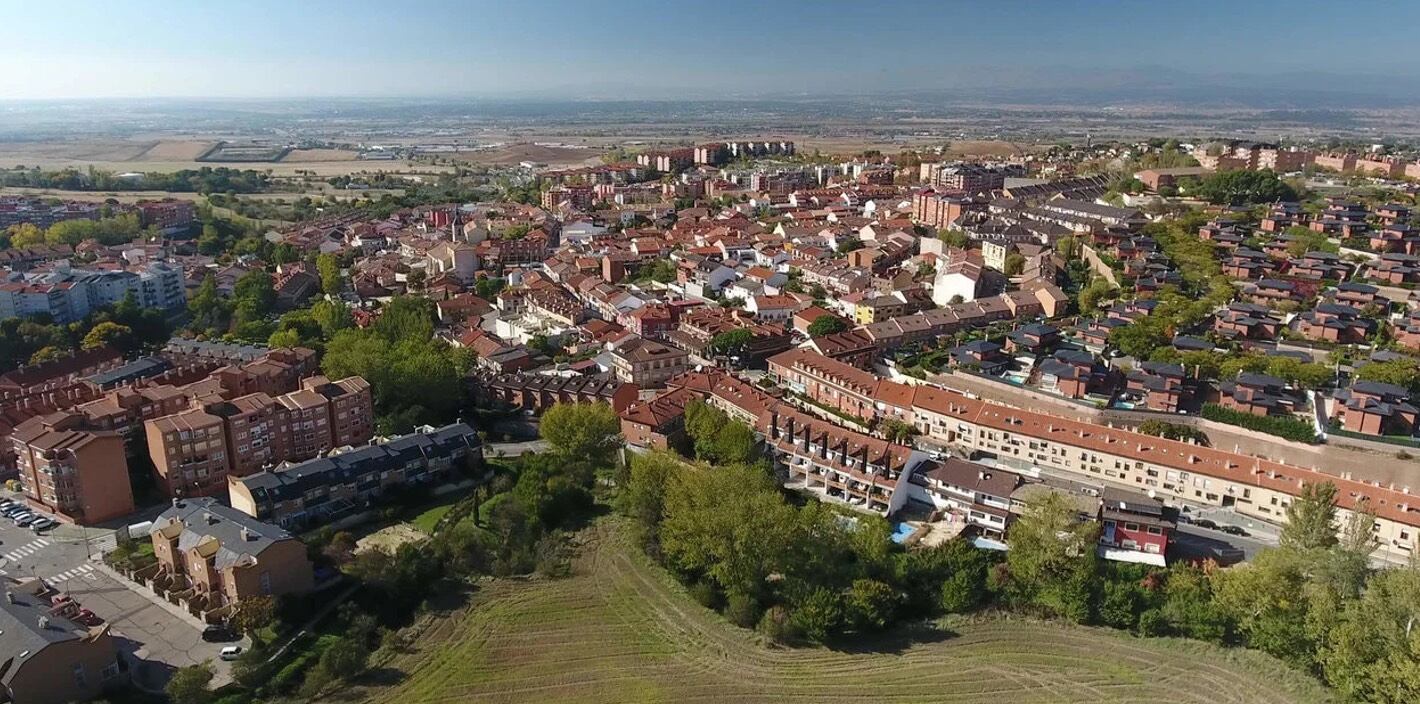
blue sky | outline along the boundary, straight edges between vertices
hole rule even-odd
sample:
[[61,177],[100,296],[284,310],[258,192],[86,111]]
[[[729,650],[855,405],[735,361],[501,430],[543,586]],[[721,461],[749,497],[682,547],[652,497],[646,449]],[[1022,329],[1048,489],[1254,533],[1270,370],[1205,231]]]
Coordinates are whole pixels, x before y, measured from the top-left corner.
[[0,0],[0,98],[401,96],[567,94],[583,97],[678,97],[700,94],[863,92],[921,87],[940,88],[1111,80],[1111,75],[1286,75],[1344,83],[1349,75],[1420,79],[1420,45],[1412,37],[1420,21],[1420,2],[1320,2],[1309,0],[1074,2],[1068,0],[967,2],[736,0],[532,0],[503,2],[436,0],[246,0],[231,3],[208,0]]

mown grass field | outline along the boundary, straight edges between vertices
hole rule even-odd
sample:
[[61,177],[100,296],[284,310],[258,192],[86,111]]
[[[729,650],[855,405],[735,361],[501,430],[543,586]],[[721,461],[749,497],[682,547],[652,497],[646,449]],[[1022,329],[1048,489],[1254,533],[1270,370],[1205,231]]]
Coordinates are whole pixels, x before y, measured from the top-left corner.
[[988,702],[1006,704],[1041,702],[1311,702],[1327,700],[1323,689],[1265,656],[1172,640],[1142,640],[1107,631],[1020,620],[978,619],[861,645],[850,651],[819,648],[791,649],[766,645],[752,633],[732,626],[688,598],[682,589],[629,545],[612,520],[589,530],[574,577],[555,581],[498,580],[482,589],[468,609],[432,621],[412,651],[373,664],[391,685],[343,692],[343,697],[405,704],[443,702]]

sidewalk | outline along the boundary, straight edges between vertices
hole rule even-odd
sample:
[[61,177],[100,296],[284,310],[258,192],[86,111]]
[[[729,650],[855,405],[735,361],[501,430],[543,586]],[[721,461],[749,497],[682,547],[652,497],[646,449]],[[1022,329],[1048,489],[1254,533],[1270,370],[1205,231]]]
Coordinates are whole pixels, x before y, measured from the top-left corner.
[[93,561],[97,569],[108,577],[125,586],[131,591],[141,596],[166,611],[171,615],[199,629],[205,629],[207,625],[187,611],[161,597],[145,586],[136,583],[107,565],[99,558]]

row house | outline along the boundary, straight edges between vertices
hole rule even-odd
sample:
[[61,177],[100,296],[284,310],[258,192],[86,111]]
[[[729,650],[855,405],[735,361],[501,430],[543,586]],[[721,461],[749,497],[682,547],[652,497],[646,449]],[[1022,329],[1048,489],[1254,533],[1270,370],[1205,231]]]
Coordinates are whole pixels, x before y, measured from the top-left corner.
[[1275,279],[1262,279],[1245,286],[1241,294],[1243,298],[1255,304],[1272,307],[1282,303],[1301,304],[1305,299],[1297,285],[1293,282]]
[[1420,232],[1410,225],[1402,223],[1387,224],[1380,229],[1370,232],[1368,246],[1374,251],[1380,253],[1399,253],[1407,255],[1415,255],[1420,254]]
[[1409,390],[1397,385],[1370,381],[1357,381],[1350,388],[1338,390],[1333,396],[1331,414],[1344,430],[1376,436],[1395,435],[1410,438],[1415,435],[1420,412],[1411,402]]
[[5,598],[0,601],[0,692],[7,702],[18,704],[64,704],[96,700],[116,690],[129,688],[130,659],[119,647],[131,648],[131,642],[112,632],[110,624],[88,625],[79,623],[79,605],[65,594],[63,598],[43,580],[28,576],[5,577]]
[[1215,316],[1212,327],[1214,332],[1227,339],[1266,340],[1275,340],[1283,327],[1283,322],[1271,307],[1243,302],[1233,302]]
[[1275,203],[1266,215],[1259,221],[1259,230],[1276,233],[1282,232],[1295,225],[1306,225],[1309,219],[1309,214],[1301,208],[1300,203],[1290,202]]
[[1349,266],[1343,263],[1339,255],[1327,252],[1311,251],[1301,257],[1288,260],[1288,275],[1296,277],[1312,279],[1326,279],[1343,281],[1349,278],[1351,270]]
[[1231,508],[1246,516],[1267,521],[1285,521],[1287,508],[1307,484],[1326,481],[1337,485],[1339,524],[1344,525],[1353,511],[1363,506],[1375,511],[1374,533],[1384,553],[1404,559],[1414,551],[1420,523],[1420,507],[1407,488],[1369,483],[1238,453],[1008,407],[938,388],[917,386],[913,402],[916,426],[928,438],[985,457],[996,458],[998,465],[1042,468],[1119,488],[1155,493],[1165,504],[1177,507],[1181,502]]
[[1026,353],[1038,356],[1048,353],[1061,342],[1061,334],[1059,329],[1051,325],[1043,323],[1032,323],[1018,327],[1006,335],[1005,350],[1011,354]]
[[608,375],[581,375],[565,376],[515,373],[473,378],[472,384],[477,398],[485,402],[494,402],[539,415],[555,404],[588,403],[607,403],[618,413],[635,403],[639,396],[639,386],[625,382]]
[[173,499],[173,505],[153,520],[150,536],[158,571],[151,579],[157,589],[179,594],[188,609],[199,613],[201,618],[215,620],[230,616],[237,604],[249,599],[262,597],[273,598],[310,592],[315,586],[314,570],[304,543],[286,530],[259,520],[208,497],[193,499]]
[[768,373],[776,382],[814,401],[856,418],[871,419],[878,417],[876,396],[881,380],[872,373],[805,348],[795,348],[768,359]]
[[974,370],[987,375],[999,375],[1005,373],[1010,367],[1013,361],[1005,353],[1002,344],[986,340],[977,340],[960,345],[949,350],[950,363],[953,368],[962,368]]
[[1365,342],[1377,328],[1377,320],[1365,316],[1361,310],[1352,306],[1333,303],[1321,303],[1312,310],[1298,315],[1297,331],[1310,340],[1350,344]]
[[1364,309],[1369,306],[1376,306],[1382,310],[1388,310],[1390,303],[1389,299],[1380,294],[1380,289],[1373,285],[1351,282],[1343,282],[1338,285],[1332,295],[1333,302]]
[[463,477],[487,480],[483,470],[483,446],[476,432],[467,423],[457,423],[439,428],[422,427],[410,434],[295,464],[282,465],[247,477],[230,477],[228,489],[231,507],[258,520],[288,528],[310,528],[381,506],[384,494],[406,487],[435,487]]
[[[807,344],[807,348],[827,358],[833,359],[858,368],[868,368],[876,354],[884,349],[869,331],[875,325],[868,326],[810,338]],[[910,317],[895,320],[911,320]]]
[[1420,306],[1411,310],[1408,316],[1395,326],[1395,335],[1397,343],[1410,350],[1420,352]]
[[799,261],[796,266],[802,273],[802,281],[809,286],[818,285],[837,295],[843,295],[867,289],[871,282],[871,273],[864,269],[852,266],[842,260]]
[[1137,408],[1170,413],[1178,412],[1188,396],[1187,382],[1188,378],[1185,370],[1181,364],[1144,361],[1128,373],[1125,379],[1125,394]]
[[738,353],[742,364],[758,364],[759,361],[788,349],[793,345],[793,336],[782,322],[762,322],[757,319],[745,317],[740,311],[733,311],[720,308],[705,307],[691,310],[681,315],[679,325],[665,336],[666,342],[702,359],[709,360],[714,356],[711,346],[716,336],[738,330],[747,330],[750,335],[749,341]]
[[857,509],[890,517],[906,504],[910,494],[909,482],[914,473],[930,461],[927,455],[908,446],[893,443],[849,430],[832,423],[781,406],[763,412],[756,424],[756,429],[762,436],[787,487],[806,491],[823,500],[844,503]]
[[1288,415],[1294,413],[1300,405],[1284,380],[1268,375],[1241,371],[1236,378],[1219,384],[1219,403],[1224,407],[1258,416],[1279,415]]
[[1370,263],[1366,271],[1367,278],[1388,284],[1407,284],[1420,283],[1420,256],[1405,254],[1388,253],[1381,255],[1380,259]]
[[1080,350],[1062,349],[1050,356],[1041,360],[1038,365],[1041,387],[1058,393],[1069,398],[1081,399],[1102,389],[1105,376],[1103,369],[1097,363],[1094,354]]
[[1277,266],[1273,258],[1263,252],[1244,247],[1238,247],[1232,251],[1222,265],[1222,273],[1230,278],[1251,280],[1267,278],[1277,274]]
[[704,398],[704,394],[693,388],[678,386],[645,401],[637,402],[618,412],[622,436],[630,447],[641,448],[669,449],[679,446],[685,438],[684,419],[686,405]]
[[320,375],[303,380],[301,389],[274,398],[261,391],[229,400],[195,398],[195,406],[177,413],[145,421],[143,428],[159,485],[168,496],[221,495],[228,476],[244,476],[283,461],[301,460],[329,452],[335,448],[365,444],[374,435],[374,414],[370,385],[358,376],[332,382]]

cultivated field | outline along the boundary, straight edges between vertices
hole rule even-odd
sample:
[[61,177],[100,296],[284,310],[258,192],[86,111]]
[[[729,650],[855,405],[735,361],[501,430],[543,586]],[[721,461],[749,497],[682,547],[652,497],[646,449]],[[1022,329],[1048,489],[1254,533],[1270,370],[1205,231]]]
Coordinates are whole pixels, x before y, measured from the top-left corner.
[[924,627],[914,638],[866,643],[851,651],[781,648],[764,645],[754,634],[731,626],[690,600],[681,588],[631,548],[611,521],[590,530],[574,577],[557,581],[499,580],[483,587],[470,608],[432,620],[412,651],[374,664],[387,686],[340,693],[339,698],[407,704],[438,702],[985,702],[1015,704],[1039,702],[1229,702],[1268,703],[1326,701],[1322,690],[1265,656],[1170,640],[1140,640],[1111,632],[1018,620],[969,620],[942,630]]

